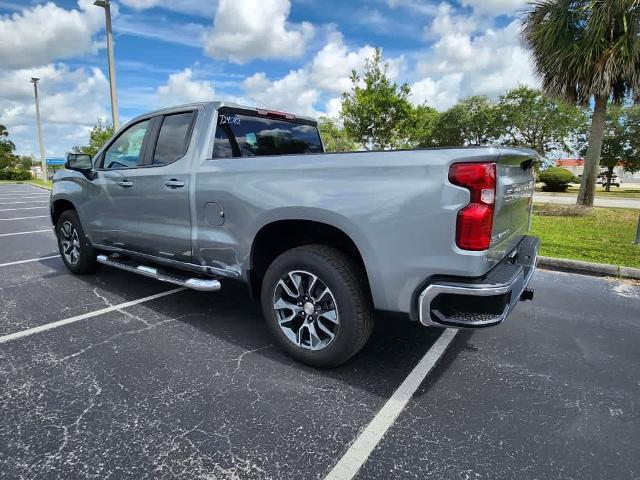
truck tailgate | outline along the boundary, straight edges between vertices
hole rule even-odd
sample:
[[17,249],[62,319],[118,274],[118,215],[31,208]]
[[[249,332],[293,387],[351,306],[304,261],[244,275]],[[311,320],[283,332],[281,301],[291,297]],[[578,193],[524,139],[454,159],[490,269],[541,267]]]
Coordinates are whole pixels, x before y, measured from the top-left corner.
[[491,246],[489,250],[489,257],[492,262],[497,262],[516,245],[527,232],[529,227],[535,181],[533,165],[538,161],[538,155],[534,150],[500,148],[500,158],[497,165],[496,200],[492,233]]

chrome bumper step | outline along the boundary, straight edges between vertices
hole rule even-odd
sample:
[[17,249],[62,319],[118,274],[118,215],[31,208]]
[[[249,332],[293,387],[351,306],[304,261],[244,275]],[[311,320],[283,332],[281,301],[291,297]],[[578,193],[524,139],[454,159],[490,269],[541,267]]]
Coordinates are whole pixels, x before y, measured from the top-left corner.
[[420,322],[426,326],[461,328],[479,328],[497,325],[503,322],[515,307],[519,300],[533,300],[533,291],[528,286],[535,271],[539,244],[539,239],[527,236],[523,238],[516,248],[488,273],[483,277],[476,279],[437,280],[427,285],[418,297],[418,313]]
[[166,271],[159,268],[146,265],[141,265],[113,255],[97,255],[97,261],[102,264],[145,276],[164,282],[173,284],[200,291],[217,291],[221,289],[221,284],[219,280],[211,278],[194,278],[183,274]]

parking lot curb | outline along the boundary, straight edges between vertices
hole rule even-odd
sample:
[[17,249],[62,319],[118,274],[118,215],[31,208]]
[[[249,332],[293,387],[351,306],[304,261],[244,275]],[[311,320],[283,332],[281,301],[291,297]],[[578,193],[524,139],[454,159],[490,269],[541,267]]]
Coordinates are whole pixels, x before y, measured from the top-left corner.
[[30,185],[47,191],[51,191],[51,188],[49,187],[44,186],[33,183],[27,183],[25,184]]
[[538,267],[546,269],[597,276],[606,276],[630,279],[640,280],[640,269],[636,268],[606,264],[594,263],[577,260],[553,258],[552,257],[538,256]]

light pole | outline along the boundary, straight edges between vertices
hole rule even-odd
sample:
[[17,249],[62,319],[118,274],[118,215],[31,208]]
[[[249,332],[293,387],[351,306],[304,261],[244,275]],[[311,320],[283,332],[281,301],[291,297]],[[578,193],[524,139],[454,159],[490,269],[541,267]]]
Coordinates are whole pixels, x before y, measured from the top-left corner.
[[105,12],[106,20],[107,48],[108,52],[108,65],[110,88],[112,118],[112,122],[114,131],[118,129],[119,123],[118,107],[116,89],[116,81],[113,48],[112,30],[110,4],[110,0],[95,0],[94,5],[104,8]]
[[41,124],[40,111],[39,99],[38,90],[38,82],[40,79],[32,76],[31,81],[34,86],[35,101],[36,113],[36,123],[39,145],[41,164],[43,180],[46,181],[48,180],[48,175],[45,154],[44,142],[43,137]]

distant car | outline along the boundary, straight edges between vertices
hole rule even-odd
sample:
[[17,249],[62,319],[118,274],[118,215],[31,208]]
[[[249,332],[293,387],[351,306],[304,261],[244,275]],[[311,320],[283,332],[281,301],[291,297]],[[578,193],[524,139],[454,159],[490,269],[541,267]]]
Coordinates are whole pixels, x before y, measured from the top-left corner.
[[[611,186],[620,187],[621,185],[621,180],[619,176],[617,174],[613,173],[611,177]],[[598,176],[596,184],[599,185],[605,186],[607,182],[607,177],[606,173],[604,173]]]

